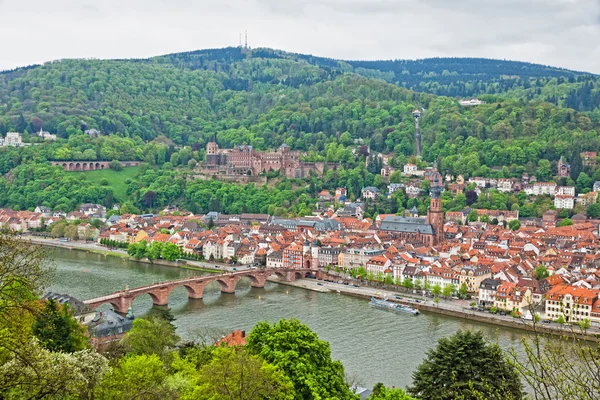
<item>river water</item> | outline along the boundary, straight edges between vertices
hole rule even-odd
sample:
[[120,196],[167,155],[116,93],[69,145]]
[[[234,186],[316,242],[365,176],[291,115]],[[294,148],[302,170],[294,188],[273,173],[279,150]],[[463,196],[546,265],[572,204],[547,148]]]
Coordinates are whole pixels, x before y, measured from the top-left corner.
[[[239,282],[235,294],[221,294],[218,283],[213,282],[204,290],[204,298],[200,300],[188,300],[186,291],[183,287],[175,289],[168,301],[178,333],[183,339],[193,337],[195,330],[207,328],[228,331],[239,329],[250,331],[258,321],[276,322],[281,319],[295,317],[315,331],[321,339],[330,342],[333,359],[341,360],[348,375],[358,377],[364,387],[371,387],[378,382],[403,388],[411,383],[411,374],[424,358],[427,350],[435,346],[439,338],[451,335],[460,329],[482,329],[489,339],[504,348],[519,347],[519,342],[524,333],[520,331],[428,313],[417,316],[374,309],[364,300],[331,293],[322,293],[271,283],[260,289],[250,287],[250,281],[246,277]],[[57,269],[55,281],[49,290],[70,295],[83,300],[101,296],[123,289],[127,285],[131,288],[159,281],[175,279],[200,274],[196,271],[137,263],[85,252],[54,249],[54,258]],[[144,316],[152,309],[152,302],[149,295],[141,295],[133,303],[133,310],[136,317]]]

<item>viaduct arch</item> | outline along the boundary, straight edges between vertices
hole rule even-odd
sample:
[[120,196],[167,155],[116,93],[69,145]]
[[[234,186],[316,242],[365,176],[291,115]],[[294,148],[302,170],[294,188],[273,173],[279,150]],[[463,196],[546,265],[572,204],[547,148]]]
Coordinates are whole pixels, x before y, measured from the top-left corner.
[[[59,166],[63,167],[67,171],[84,171],[104,169],[109,169],[111,161],[52,161],[49,163],[53,166]],[[125,167],[130,167],[139,165],[142,162],[138,161],[119,161]]]

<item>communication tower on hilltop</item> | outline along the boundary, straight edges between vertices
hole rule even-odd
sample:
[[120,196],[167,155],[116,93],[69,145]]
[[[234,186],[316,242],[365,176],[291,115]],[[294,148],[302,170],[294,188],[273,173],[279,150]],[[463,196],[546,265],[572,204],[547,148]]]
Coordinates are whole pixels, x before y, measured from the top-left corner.
[[422,154],[422,142],[420,128],[419,124],[419,120],[421,116],[421,111],[417,109],[417,110],[413,111],[413,115],[415,119],[416,127],[416,156],[421,158]]

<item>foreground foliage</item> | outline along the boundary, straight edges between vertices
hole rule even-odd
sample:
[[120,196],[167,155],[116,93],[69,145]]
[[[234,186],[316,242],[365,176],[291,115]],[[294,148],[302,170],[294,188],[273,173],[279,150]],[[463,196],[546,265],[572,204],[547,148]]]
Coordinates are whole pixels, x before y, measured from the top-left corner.
[[486,343],[481,332],[460,331],[451,337],[440,339],[437,348],[428,351],[426,359],[413,374],[413,384],[407,391],[419,399],[440,400],[462,399],[467,400],[486,399],[505,400],[522,398],[522,387],[517,370],[508,361],[498,345]]
[[289,320],[282,320],[272,325],[265,322],[258,323],[248,337],[247,348],[250,353],[258,355],[274,365],[283,369],[293,382],[296,394],[295,399],[355,399],[344,379],[344,367],[340,362],[331,360],[329,343],[318,339],[317,335],[306,326],[295,319]]

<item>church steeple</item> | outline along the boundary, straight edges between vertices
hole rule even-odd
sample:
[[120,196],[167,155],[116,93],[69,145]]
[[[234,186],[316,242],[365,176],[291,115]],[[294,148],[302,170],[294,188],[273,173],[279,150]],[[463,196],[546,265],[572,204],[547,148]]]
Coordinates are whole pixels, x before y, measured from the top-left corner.
[[434,231],[434,238],[433,245],[440,243],[444,240],[444,234],[443,230],[444,224],[444,215],[441,200],[441,193],[443,190],[443,186],[441,186],[439,179],[439,175],[436,175],[432,186],[430,190],[430,197],[431,195],[430,206],[428,212],[428,222],[432,227]]

